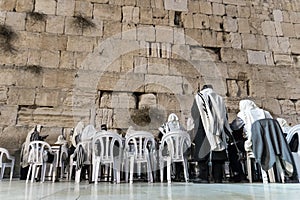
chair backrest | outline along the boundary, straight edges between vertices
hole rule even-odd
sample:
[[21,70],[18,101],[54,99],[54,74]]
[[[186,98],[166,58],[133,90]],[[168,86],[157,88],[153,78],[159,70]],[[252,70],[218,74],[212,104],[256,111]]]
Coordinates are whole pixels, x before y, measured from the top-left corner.
[[49,144],[47,142],[41,141],[33,141],[29,143],[29,150],[28,163],[32,163],[41,164],[46,161],[44,159],[46,155],[47,157],[47,152],[53,153],[51,148]]
[[179,161],[184,159],[185,153],[190,146],[191,146],[191,142],[190,135],[185,131],[180,130],[178,131],[172,131],[164,135],[162,138],[159,151],[161,157],[162,155],[162,151],[166,148],[167,148],[168,156],[171,156],[171,159],[174,161]]
[[299,138],[300,130],[300,124],[293,126],[289,131],[286,137],[288,143],[292,152],[300,152]]
[[145,131],[133,131],[128,136],[125,141],[125,152],[129,153],[133,153],[136,159],[141,160],[145,160],[151,150],[155,149],[155,140],[153,134],[150,133]]
[[122,143],[122,139],[120,135],[114,132],[106,131],[102,131],[98,133],[97,133],[95,139],[94,137],[92,146],[93,156],[100,158],[101,162],[113,162],[114,158],[116,158],[116,156],[121,156],[122,154],[123,145]]
[[3,158],[4,158],[7,157],[5,158],[9,157],[9,153],[7,149],[3,148],[0,147],[0,168],[2,166]]

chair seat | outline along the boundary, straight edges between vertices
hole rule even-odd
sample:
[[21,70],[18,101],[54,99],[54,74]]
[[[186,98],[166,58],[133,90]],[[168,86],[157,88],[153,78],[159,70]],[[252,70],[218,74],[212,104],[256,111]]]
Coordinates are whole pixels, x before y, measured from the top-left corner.
[[[15,157],[10,155],[7,149],[3,148],[0,147],[0,161],[1,175],[0,180],[2,180],[4,175],[5,170],[8,166],[10,169],[10,181],[12,180],[14,168],[15,161]],[[4,162],[5,160],[6,157],[6,162]]]

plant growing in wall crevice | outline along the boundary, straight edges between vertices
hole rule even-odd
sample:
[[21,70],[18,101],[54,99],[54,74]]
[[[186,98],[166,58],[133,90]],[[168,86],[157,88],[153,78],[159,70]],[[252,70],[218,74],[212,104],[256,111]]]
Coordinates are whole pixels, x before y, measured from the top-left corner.
[[34,12],[28,12],[27,15],[32,19],[35,21],[43,21],[45,22],[47,18],[47,15],[43,14],[44,13]]
[[73,24],[77,29],[84,30],[90,28],[94,28],[96,26],[94,22],[93,22],[89,19],[85,17],[80,14],[75,16],[74,17]]
[[6,25],[1,25],[0,23],[0,50],[5,52],[9,52],[12,53],[16,51],[16,50],[11,43],[17,36],[17,35],[10,27]]

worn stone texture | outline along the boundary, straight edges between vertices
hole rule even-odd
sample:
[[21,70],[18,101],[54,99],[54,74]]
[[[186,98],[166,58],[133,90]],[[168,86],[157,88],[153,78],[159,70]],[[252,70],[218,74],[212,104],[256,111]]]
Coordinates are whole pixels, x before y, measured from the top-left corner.
[[[126,130],[131,125],[138,129],[156,132],[158,126],[165,122],[169,113],[174,112],[180,116],[180,120],[184,123],[190,114],[190,108],[195,92],[205,84],[213,84],[216,91],[225,98],[230,120],[236,117],[239,100],[247,98],[254,99],[258,105],[268,110],[276,117],[284,117],[291,124],[299,123],[300,103],[299,75],[300,71],[300,7],[299,3],[284,1],[216,0],[112,0],[1,0],[0,5],[0,24],[12,30],[11,35],[0,35],[0,119],[1,133],[1,142],[18,149],[23,142],[28,131],[33,125],[39,123],[47,127],[52,141],[56,140],[57,132],[63,127],[70,129],[76,125],[80,119],[89,122],[94,119],[97,128],[106,123],[110,129]],[[46,15],[45,21],[33,20],[30,16],[31,11]],[[92,23],[88,28],[80,28],[75,16],[81,16],[85,23]],[[15,130],[17,136],[11,137]]]

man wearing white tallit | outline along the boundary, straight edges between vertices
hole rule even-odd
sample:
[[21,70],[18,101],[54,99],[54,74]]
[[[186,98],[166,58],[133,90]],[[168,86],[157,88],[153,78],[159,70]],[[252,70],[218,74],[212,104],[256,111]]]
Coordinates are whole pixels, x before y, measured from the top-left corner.
[[251,135],[252,137],[251,128],[252,124],[256,121],[262,119],[268,118],[272,118],[271,114],[269,112],[258,107],[253,101],[247,99],[245,100],[241,100],[239,104],[239,107],[240,111],[237,115],[238,117],[242,119],[245,124],[244,129],[247,139],[245,142],[244,146],[246,151],[251,152],[252,152],[252,146]]
[[212,175],[214,182],[218,183],[222,182],[223,174],[223,165],[227,157],[226,154],[226,149],[227,145],[226,140],[226,131],[229,135],[232,132],[227,119],[227,112],[222,97],[215,93],[211,85],[205,85],[202,90],[195,95],[195,97],[191,112],[194,123],[194,127],[195,135],[194,141],[195,145],[194,158],[199,163],[200,171],[199,177],[193,182],[200,183],[208,183],[209,169],[209,162],[212,166]]

